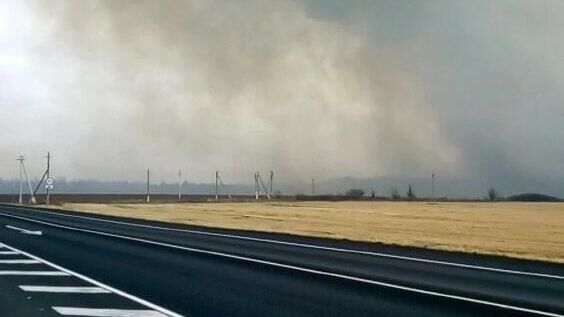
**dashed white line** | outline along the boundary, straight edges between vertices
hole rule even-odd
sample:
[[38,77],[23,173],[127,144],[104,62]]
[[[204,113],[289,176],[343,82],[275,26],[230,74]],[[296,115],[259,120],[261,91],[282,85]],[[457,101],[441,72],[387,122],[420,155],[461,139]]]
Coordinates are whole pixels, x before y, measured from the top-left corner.
[[[499,308],[509,310],[544,316],[557,317],[564,317],[564,315],[560,314],[522,307],[473,298],[432,291],[406,286],[358,277],[313,269],[254,258],[213,251],[187,247],[182,246],[115,234],[67,226],[11,215],[0,214],[5,216],[42,224],[52,227],[87,233],[143,243],[196,253],[216,256],[231,259],[293,270],[323,276],[331,277],[394,289],[420,294],[455,300]],[[22,251],[9,247],[12,249],[20,252],[30,257],[35,257]],[[52,264],[54,268],[65,270],[60,267]],[[46,264],[50,262],[42,261]]]
[[19,288],[27,292],[32,292],[55,293],[77,293],[100,294],[106,294],[111,292],[103,288],[99,287],[80,287],[58,286],[40,286],[24,285],[20,285]]
[[15,230],[18,231],[23,234],[36,235],[42,235],[42,232],[40,231],[34,231],[20,228],[9,225],[4,226],[9,229]]
[[[8,245],[4,243],[0,243],[2,245],[10,250],[39,261],[46,265],[58,270],[55,273],[68,276],[73,276],[89,283],[107,290],[112,293],[128,299],[159,313],[158,315],[152,314],[154,315],[127,315],[134,317],[140,316],[155,317],[161,317],[165,316],[172,317],[184,317],[184,316],[157,305],[133,295],[112,287],[103,283],[83,275],[60,266],[41,258],[21,250]],[[77,316],[115,316],[113,315],[74,315]],[[31,271],[26,271],[27,273],[31,273]],[[122,316],[121,314],[116,316]]]
[[15,255],[20,253],[13,251],[0,251],[0,255]]
[[70,276],[70,274],[64,272],[58,271],[0,271],[0,275],[15,276]]
[[11,260],[0,260],[0,264],[38,264],[42,262],[36,260],[30,259],[15,259]]
[[52,307],[55,311],[62,315],[69,316],[77,316],[100,317],[165,317],[167,316],[159,312],[152,310],[134,310],[112,309],[97,309],[89,308],[67,307]]
[[[136,227],[187,233],[201,235],[220,237],[259,242],[276,244],[336,252],[356,254],[409,261],[469,269],[509,274],[521,275],[555,279],[564,280],[564,276],[560,275],[549,274],[526,271],[497,268],[460,263],[397,255],[385,253],[323,246],[303,243],[290,242],[270,239],[258,238],[238,235],[224,234],[195,230],[181,229],[132,223],[85,216],[71,215],[43,210],[39,210],[27,208],[20,208],[39,213],[51,214],[57,216],[74,218]],[[1,215],[10,216],[4,214],[0,214]]]

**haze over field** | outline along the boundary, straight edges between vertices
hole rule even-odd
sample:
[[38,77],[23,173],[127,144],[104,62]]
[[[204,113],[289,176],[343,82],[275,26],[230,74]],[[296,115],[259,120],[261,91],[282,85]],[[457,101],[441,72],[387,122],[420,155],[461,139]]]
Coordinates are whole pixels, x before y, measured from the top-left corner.
[[178,168],[183,168],[187,180],[210,183],[217,168],[232,182],[251,183],[254,171],[275,169],[277,180],[286,183],[351,176],[356,177],[429,178],[434,169],[441,177],[494,186],[564,195],[564,35],[564,1],[356,1],[302,0],[192,1],[37,1],[6,0],[0,6],[0,178],[17,178],[17,155],[26,153],[32,173],[39,174],[46,150],[54,153],[53,172],[56,177],[142,181],[146,167],[153,169],[157,180],[175,181]]

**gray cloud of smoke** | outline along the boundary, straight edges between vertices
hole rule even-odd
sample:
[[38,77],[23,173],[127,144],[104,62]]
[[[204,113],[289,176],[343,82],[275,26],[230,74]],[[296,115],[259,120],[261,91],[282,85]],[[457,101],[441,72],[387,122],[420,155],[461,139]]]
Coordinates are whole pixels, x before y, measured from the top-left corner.
[[[5,131],[0,137],[0,154],[4,158],[24,152],[39,160],[46,149],[54,152],[59,173],[71,177],[110,179],[142,179],[144,168],[151,167],[163,180],[173,180],[177,168],[182,168],[190,180],[209,181],[217,168],[230,180],[248,182],[254,171],[274,169],[282,181],[305,181],[311,177],[362,176],[428,176],[433,169],[451,177],[483,178],[495,183],[498,179],[563,178],[564,66],[564,5],[556,1],[483,1],[465,2],[437,1],[247,1],[82,1],[8,2],[0,7],[6,17],[16,14],[17,22],[0,24],[0,81],[1,123]],[[0,169],[10,174],[4,163]]]

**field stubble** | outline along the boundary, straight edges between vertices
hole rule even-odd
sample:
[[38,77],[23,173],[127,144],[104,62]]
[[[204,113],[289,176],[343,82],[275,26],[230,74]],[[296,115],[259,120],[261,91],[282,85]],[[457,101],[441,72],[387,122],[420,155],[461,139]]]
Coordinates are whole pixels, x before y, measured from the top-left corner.
[[171,204],[103,204],[73,203],[63,204],[60,208],[85,212],[205,226],[296,234],[300,235],[373,242],[496,255],[564,263],[564,203],[545,203],[423,202],[260,202],[256,203],[193,203]]

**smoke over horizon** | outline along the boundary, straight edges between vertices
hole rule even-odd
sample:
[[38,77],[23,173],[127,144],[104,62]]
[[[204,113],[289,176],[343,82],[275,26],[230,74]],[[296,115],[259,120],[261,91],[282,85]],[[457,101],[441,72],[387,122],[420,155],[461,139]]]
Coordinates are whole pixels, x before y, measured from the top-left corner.
[[480,179],[489,184],[532,181],[554,184],[550,191],[564,194],[562,160],[564,156],[564,65],[560,62],[564,52],[564,4],[556,1],[469,2],[435,1],[389,1],[251,0],[245,1],[7,1],[0,4],[0,125],[0,178],[15,177],[17,170],[15,159],[20,153],[27,154],[33,172],[40,171],[45,151],[52,151],[55,175],[100,180],[143,179],[145,168],[152,168],[161,180],[173,181],[180,167],[188,180],[208,182],[216,169],[233,182],[248,182],[255,171],[273,170],[281,182],[305,182],[313,177],[317,179],[347,176],[366,177],[427,177],[434,171],[452,178]]

